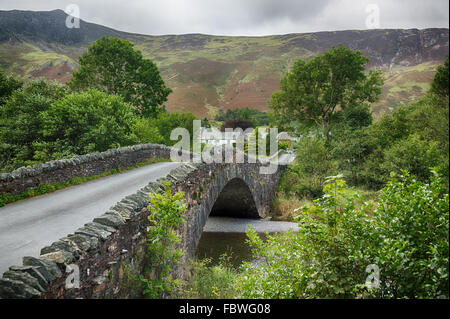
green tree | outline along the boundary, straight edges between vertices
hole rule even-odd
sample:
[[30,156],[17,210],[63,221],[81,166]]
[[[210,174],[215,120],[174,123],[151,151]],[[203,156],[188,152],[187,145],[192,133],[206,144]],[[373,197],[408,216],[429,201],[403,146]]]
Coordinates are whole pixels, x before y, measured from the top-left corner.
[[0,165],[3,170],[10,170],[25,165],[33,164],[35,161],[35,149],[33,144],[38,141],[42,141],[43,137],[41,133],[42,126],[41,113],[46,111],[50,108],[52,103],[64,97],[67,93],[67,89],[63,86],[55,82],[49,84],[43,80],[29,82],[26,87],[23,87],[13,92],[11,96],[0,110]]
[[137,138],[131,131],[136,119],[130,104],[124,102],[120,96],[107,94],[94,88],[81,93],[73,93],[53,103],[49,109],[42,113],[42,133],[46,142],[35,146],[40,149],[39,154],[41,160],[47,160],[62,150],[67,154],[83,154],[95,151],[103,151],[112,148],[131,145],[137,142]]
[[163,137],[159,132],[158,127],[154,125],[155,119],[145,118],[139,118],[135,123],[132,129],[133,132],[137,137],[139,139],[139,143],[144,143],[165,144],[166,142]]
[[394,172],[399,173],[403,170],[407,170],[410,172],[420,180],[425,181],[429,180],[430,176],[429,168],[439,163],[440,155],[441,154],[438,143],[434,141],[427,141],[422,139],[416,134],[410,134],[407,138],[399,140],[390,147],[384,150],[384,162],[380,165],[386,170],[386,175],[393,171]]
[[14,79],[13,77],[9,77],[5,76],[4,72],[0,67],[0,107],[5,103],[7,99],[12,93],[14,91],[22,87],[23,83],[23,81],[22,80]]
[[294,163],[288,167],[286,172],[282,176],[280,181],[279,188],[285,195],[290,196],[295,195],[300,198],[316,198],[322,195],[322,187],[324,182],[328,176],[336,173],[337,169],[337,165],[335,161],[330,158],[328,150],[326,146],[325,139],[318,137],[307,137],[301,139],[296,150],[296,159]]
[[179,127],[187,129],[189,131],[191,139],[191,144],[192,146],[193,132],[193,121],[197,119],[192,113],[171,113],[161,112],[154,118],[142,118],[137,120],[133,128],[133,131],[138,138],[140,143],[151,143],[164,144],[170,146],[174,145],[177,141],[169,139],[172,131],[172,130]]
[[368,156],[372,154],[376,145],[374,142],[374,138],[369,134],[367,129],[363,128],[352,129],[345,126],[339,129],[335,139],[334,138],[331,144],[332,149],[331,154],[332,158],[337,162],[340,172],[342,172],[348,182],[354,185],[360,185],[363,181],[361,178],[361,172],[364,168],[368,158]]
[[448,54],[443,65],[437,67],[437,71],[435,75],[431,84],[431,92],[448,99],[449,95],[449,59]]
[[281,91],[274,93],[268,104],[279,117],[291,120],[294,118],[303,123],[320,127],[328,140],[330,136],[330,125],[337,121],[339,113],[362,104],[375,102],[381,91],[383,80],[380,72],[371,70],[367,75],[365,71],[365,66],[369,59],[363,56],[360,51],[353,51],[340,45],[320,55],[315,57],[309,61],[298,60],[294,65],[291,71],[286,73],[281,80]]
[[448,184],[449,158],[448,152],[449,142],[449,108],[442,108],[441,99],[435,95],[429,94],[410,105],[403,106],[366,128],[351,132],[345,136],[339,136],[339,141],[334,142],[334,153],[341,164],[341,169],[351,170],[358,182],[363,183],[372,188],[378,189],[382,187],[389,176],[390,171],[398,172],[402,169],[407,169],[423,182],[430,178],[429,167],[439,166],[447,185]]
[[171,89],[166,87],[157,67],[150,59],[144,59],[141,52],[133,49],[133,44],[128,41],[115,38],[101,37],[90,46],[87,51],[79,58],[79,69],[73,72],[73,79],[68,83],[72,88],[77,89],[97,88],[103,90],[108,93],[122,96],[125,102],[131,103],[139,114],[146,117],[151,117],[158,113],[162,104],[167,100],[167,96],[171,93]]

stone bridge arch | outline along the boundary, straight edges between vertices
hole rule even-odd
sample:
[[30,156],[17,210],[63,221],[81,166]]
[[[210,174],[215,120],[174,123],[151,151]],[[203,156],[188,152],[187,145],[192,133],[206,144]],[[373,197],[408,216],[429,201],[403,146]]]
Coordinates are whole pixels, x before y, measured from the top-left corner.
[[243,179],[237,177],[231,179],[224,187],[220,193],[213,206],[209,215],[210,216],[222,216],[246,218],[260,218],[254,197],[248,185]]
[[175,170],[180,172],[168,177],[174,182],[174,188],[185,192],[185,199],[189,208],[184,215],[185,223],[180,230],[182,237],[182,249],[185,253],[183,258],[187,260],[194,256],[199,241],[202,235],[203,229],[209,216],[224,216],[246,218],[264,218],[269,216],[273,197],[282,172],[286,166],[281,164],[273,174],[261,174],[260,169],[263,164],[259,163],[221,164],[192,164],[192,171],[183,173],[183,168]]

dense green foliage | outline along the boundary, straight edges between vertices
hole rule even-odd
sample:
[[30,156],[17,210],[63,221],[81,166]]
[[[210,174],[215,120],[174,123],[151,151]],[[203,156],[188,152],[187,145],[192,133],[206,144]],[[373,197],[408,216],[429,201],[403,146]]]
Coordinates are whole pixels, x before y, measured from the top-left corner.
[[95,89],[90,89],[85,92],[71,94],[53,103],[50,108],[41,114],[42,126],[42,134],[45,139],[42,143],[35,143],[39,148],[36,158],[43,161],[50,159],[59,152],[61,157],[76,154],[83,154],[95,151],[104,151],[108,149],[134,144],[138,142],[137,137],[131,133],[131,128],[136,119],[130,104],[124,103],[121,97],[116,95],[111,95]]
[[269,116],[267,112],[262,112],[256,109],[252,109],[247,107],[246,108],[234,109],[235,110],[230,109],[225,112],[220,108],[219,113],[215,118],[216,121],[225,122],[229,120],[246,120],[251,121],[253,127],[260,126],[269,126]]
[[337,171],[337,163],[330,159],[327,147],[324,139],[319,137],[305,137],[300,140],[296,152],[296,161],[288,167],[286,172],[282,176],[278,188],[279,191],[287,196],[300,198],[316,198],[321,196],[323,184],[327,176],[334,175]]
[[435,75],[431,85],[431,92],[439,96],[448,98],[449,96],[449,59],[448,54],[443,65],[438,67]]
[[163,182],[164,188],[164,193],[151,193],[148,209],[149,213],[148,219],[150,224],[147,234],[147,256],[146,271],[147,277],[142,276],[141,281],[145,284],[144,295],[149,298],[160,298],[166,296],[178,285],[178,281],[173,278],[172,270],[180,260],[183,254],[181,248],[175,248],[175,245],[180,242],[180,237],[177,233],[177,230],[183,221],[182,214],[187,209],[183,199],[184,193],[180,192],[173,194],[170,188],[170,182]]
[[[448,100],[430,91],[426,96],[411,104],[399,108],[391,114],[387,114],[378,121],[373,123],[369,106],[363,103],[343,110],[334,115],[335,122],[329,126],[329,131],[332,138],[327,141],[323,136],[320,125],[311,126],[308,119],[299,123],[298,130],[302,131],[302,137],[296,148],[296,163],[289,168],[282,178],[279,189],[284,196],[295,195],[299,198],[316,198],[321,195],[320,186],[326,177],[340,172],[344,174],[345,180],[352,185],[374,190],[378,190],[383,187],[392,171],[399,173],[403,169],[407,170],[421,181],[428,181],[431,176],[429,167],[438,167],[444,179],[444,183],[448,186],[449,164],[449,115]],[[434,81],[445,81],[442,76],[436,76]]]
[[[262,260],[256,268],[247,262],[238,282],[243,298],[347,298],[351,297],[368,298],[429,298],[448,297],[449,219],[449,198],[440,177],[433,175],[430,183],[423,183],[406,174],[391,178],[385,188],[381,190],[378,203],[365,202],[359,193],[347,188],[344,181],[334,176],[325,182],[324,195],[311,206],[304,206],[298,216],[299,232],[268,236],[264,243],[253,229],[248,232],[249,242],[252,246],[255,258]],[[365,270],[370,264],[379,268],[379,277]],[[366,282],[379,285],[367,287]]]
[[14,91],[22,87],[24,81],[16,79],[12,77],[7,77],[4,73],[4,72],[0,67],[0,107],[5,103],[7,99],[12,93]]
[[330,126],[338,120],[343,112],[350,112],[354,108],[376,101],[381,91],[383,80],[380,72],[371,70],[367,76],[365,72],[365,66],[369,59],[363,56],[360,51],[353,51],[340,45],[306,62],[300,59],[294,64],[293,68],[282,77],[280,85],[281,91],[274,93],[269,105],[278,117],[289,122],[296,120],[307,126],[316,126],[321,128],[323,134],[328,140],[330,136]]
[[191,146],[194,134],[193,129],[193,121],[197,119],[192,113],[170,113],[162,112],[154,118],[142,118],[137,121],[132,131],[138,136],[140,143],[158,143],[173,146],[178,140],[171,140],[170,137],[172,130],[179,127],[187,129],[189,131],[191,139]]
[[362,185],[376,190],[383,186],[391,171],[400,172],[401,169],[407,169],[419,179],[425,182],[430,176],[429,168],[433,166],[439,166],[448,185],[448,165],[449,108],[442,106],[441,100],[433,95],[429,95],[410,105],[401,107],[391,115],[386,115],[379,121],[369,126],[353,130],[343,130],[336,132],[337,137],[330,147],[332,156],[339,164],[340,171],[344,173],[348,181],[355,185]]
[[79,58],[79,69],[73,72],[73,78],[69,84],[72,88],[77,89],[98,88],[110,94],[116,94],[122,96],[125,102],[131,103],[135,108],[138,113],[145,117],[152,117],[160,111],[160,107],[166,100],[172,89],[166,87],[157,67],[150,59],[144,59],[141,52],[133,49],[133,44],[128,41],[115,38],[101,37],[90,46],[87,51]]
[[136,115],[131,104],[124,102],[121,96],[108,94],[96,89],[89,89],[83,92],[70,92],[68,88],[60,84],[40,80],[28,82],[26,86],[15,90],[0,109],[0,171],[5,172],[10,171],[21,166],[31,165],[35,163],[119,147],[142,143],[155,143],[173,145],[177,142],[170,140],[170,132],[177,127],[187,128],[193,138],[193,121],[195,117],[189,113],[182,114],[161,112],[154,118],[143,118]]
[[[17,168],[51,160],[141,143],[157,143],[171,146],[177,142],[170,139],[171,130],[177,127],[187,128],[193,138],[193,120],[197,119],[190,113],[180,114],[167,113],[155,108],[165,100],[170,89],[165,88],[155,66],[141,56],[138,51],[134,51],[130,43],[117,39],[102,38],[81,58],[86,63],[74,75],[69,87],[53,82],[47,82],[43,80],[29,81],[22,86],[22,81],[6,77],[0,70],[0,172],[9,172]],[[126,72],[116,72],[118,76],[128,76],[129,73],[147,83],[145,87],[135,82],[137,78],[122,79],[112,78],[110,64],[102,67],[100,62],[105,62],[114,55],[123,55],[123,60],[110,60],[118,62],[113,66],[118,68],[120,63],[127,65]],[[129,69],[128,63],[139,63],[137,75]],[[159,97],[152,99],[148,96],[141,95],[150,92]],[[98,68],[92,71],[90,63],[98,64]],[[143,91],[139,94],[126,95],[131,91],[137,92]],[[137,85],[140,89],[136,89],[126,85]],[[138,104],[141,98],[148,104]],[[100,81],[96,85],[94,79]],[[84,88],[86,91],[77,91]]]
[[[36,157],[38,148],[37,144],[41,143],[44,139],[42,129],[42,114],[49,109],[54,102],[64,97],[67,93],[67,89],[62,85],[55,83],[50,83],[40,80],[41,81],[29,82],[28,85],[13,92],[11,96],[6,102],[0,110],[0,163],[1,171],[6,171],[24,165],[28,165],[34,163],[38,160]],[[68,123],[64,123],[66,128]]]

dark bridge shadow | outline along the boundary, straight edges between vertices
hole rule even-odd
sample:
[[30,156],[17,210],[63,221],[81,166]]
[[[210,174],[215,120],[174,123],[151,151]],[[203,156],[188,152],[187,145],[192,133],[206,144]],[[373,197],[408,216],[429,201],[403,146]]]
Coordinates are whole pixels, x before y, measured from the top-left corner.
[[223,189],[215,203],[211,211],[210,216],[223,216],[245,218],[260,218],[254,199],[250,190],[246,183],[241,178],[235,178],[230,180]]

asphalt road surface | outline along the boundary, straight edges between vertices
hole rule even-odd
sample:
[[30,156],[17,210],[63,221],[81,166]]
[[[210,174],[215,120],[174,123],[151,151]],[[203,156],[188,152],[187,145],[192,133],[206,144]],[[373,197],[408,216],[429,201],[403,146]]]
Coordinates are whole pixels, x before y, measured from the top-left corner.
[[0,274],[7,270],[11,265],[22,265],[22,256],[39,256],[40,249],[73,232],[96,217],[100,216],[117,202],[153,181],[165,176],[173,169],[181,165],[181,163],[171,162],[163,162],[150,165],[128,171],[123,173],[101,178],[44,195],[9,204],[0,208]]

